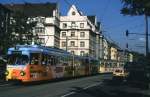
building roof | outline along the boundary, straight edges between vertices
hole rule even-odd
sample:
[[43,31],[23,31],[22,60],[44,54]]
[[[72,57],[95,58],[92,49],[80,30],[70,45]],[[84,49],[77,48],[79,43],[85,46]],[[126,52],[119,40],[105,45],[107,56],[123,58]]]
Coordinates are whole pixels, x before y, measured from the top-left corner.
[[112,42],[111,41],[110,46],[115,48],[120,51],[122,50],[118,45]]
[[100,29],[100,27],[101,23],[99,22],[97,22],[97,25],[96,27],[99,31]]
[[55,3],[26,3],[22,4],[7,4],[4,6],[11,10],[15,12],[18,11],[22,12],[27,16],[31,16],[29,17],[34,16],[53,16],[53,9],[54,11],[57,7],[57,4]]
[[95,25],[95,18],[97,17],[93,16],[87,16],[90,21]]

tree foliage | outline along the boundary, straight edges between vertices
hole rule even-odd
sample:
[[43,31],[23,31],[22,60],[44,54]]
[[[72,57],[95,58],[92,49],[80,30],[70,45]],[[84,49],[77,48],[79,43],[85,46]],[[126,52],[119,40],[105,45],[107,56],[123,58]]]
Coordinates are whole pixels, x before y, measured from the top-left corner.
[[24,14],[21,12],[17,11],[13,13],[11,21],[10,27],[12,34],[12,41],[14,45],[19,44],[30,44],[32,41],[33,36],[34,38],[33,32],[34,31],[32,31],[35,26],[36,26],[36,22],[30,21],[29,22],[29,17],[28,17]]
[[10,47],[12,42],[11,41],[12,36],[11,38],[11,32],[9,28],[10,26],[10,15],[11,11],[6,9],[0,9],[1,13],[0,11],[0,40],[1,38],[0,43],[0,56],[6,53],[7,49]]
[[150,0],[121,0],[123,4],[123,8],[121,10],[121,14],[135,16],[139,16],[144,15],[145,17],[145,26],[146,24],[145,29],[145,33],[146,39],[145,37],[146,41],[145,44],[146,42],[146,48],[145,46],[146,50],[145,49],[146,53],[146,56],[148,56],[149,49],[148,42],[148,16],[150,16]]
[[121,14],[134,16],[137,15],[145,15],[150,16],[150,0],[121,0],[121,1],[123,4],[123,8],[121,10]]
[[[29,17],[26,16],[23,12],[15,11],[16,12],[11,12],[11,14],[7,20],[6,26],[4,30],[2,28],[0,31],[1,32],[0,35],[1,40],[0,43],[0,55],[2,54],[6,54],[6,52],[8,48],[18,44],[31,44],[32,41],[35,36],[36,36],[37,39],[37,36],[35,35],[33,33],[33,29],[36,25],[37,23],[35,21],[31,21],[30,22]],[[4,20],[5,21],[6,23],[6,20]]]

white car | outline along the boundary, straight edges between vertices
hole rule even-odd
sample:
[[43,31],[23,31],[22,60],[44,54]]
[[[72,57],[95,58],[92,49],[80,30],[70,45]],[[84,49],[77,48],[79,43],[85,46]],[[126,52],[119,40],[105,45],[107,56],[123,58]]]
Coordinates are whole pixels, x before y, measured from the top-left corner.
[[128,76],[128,72],[124,72],[126,71],[122,68],[118,68],[120,69],[116,69],[113,73],[113,76],[116,77],[123,77],[123,78]]

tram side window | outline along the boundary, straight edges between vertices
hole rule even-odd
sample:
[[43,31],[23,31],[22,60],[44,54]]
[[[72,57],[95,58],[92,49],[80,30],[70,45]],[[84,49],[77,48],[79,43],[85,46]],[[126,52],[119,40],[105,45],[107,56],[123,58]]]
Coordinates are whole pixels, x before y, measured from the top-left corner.
[[68,66],[71,66],[72,61],[71,57],[68,57],[68,61],[66,62],[68,62]]
[[51,66],[52,61],[51,56],[48,56],[47,62],[49,66],[50,64]]
[[47,65],[47,55],[46,54],[42,54],[42,59],[41,64],[43,65]]
[[58,59],[59,58],[55,57],[53,59],[53,64],[51,65],[57,65],[58,61]]
[[64,57],[61,57],[60,55],[59,59],[59,63],[63,65],[64,61]]
[[89,65],[90,64],[90,60],[89,59],[85,59],[85,65]]
[[64,66],[68,66],[68,63],[69,61],[66,55],[65,57],[61,57],[62,65]]
[[40,62],[40,54],[38,53],[31,53],[31,64],[38,65]]
[[48,58],[48,64],[50,65],[54,65],[55,57],[51,55],[49,55]]

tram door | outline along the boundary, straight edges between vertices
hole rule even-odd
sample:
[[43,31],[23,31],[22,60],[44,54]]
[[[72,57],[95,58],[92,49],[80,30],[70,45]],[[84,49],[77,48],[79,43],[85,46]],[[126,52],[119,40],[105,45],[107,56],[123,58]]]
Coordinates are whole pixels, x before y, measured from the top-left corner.
[[30,56],[30,76],[31,80],[44,80],[52,78],[50,74],[50,66],[49,66],[47,61],[48,59],[48,55],[41,53],[31,53]]
[[51,64],[52,66],[53,60],[51,56],[52,55],[45,54],[43,53],[41,57],[41,63],[42,69],[43,77],[45,77],[45,79],[52,79],[53,78]]
[[41,60],[40,62],[41,57],[40,59],[41,55],[40,53],[30,53],[30,64],[29,68],[30,72],[30,76],[31,80],[40,80],[41,78],[41,71],[40,68],[41,70],[40,65]]

